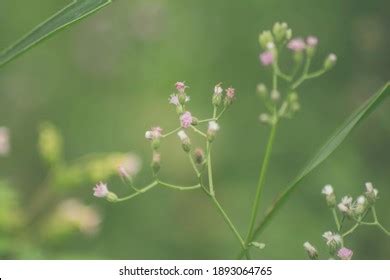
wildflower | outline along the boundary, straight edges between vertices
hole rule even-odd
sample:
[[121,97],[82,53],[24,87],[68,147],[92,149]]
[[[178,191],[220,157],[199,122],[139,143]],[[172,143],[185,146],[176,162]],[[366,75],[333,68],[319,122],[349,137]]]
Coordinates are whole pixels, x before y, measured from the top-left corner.
[[217,84],[214,88],[214,93],[212,99],[212,104],[215,106],[220,106],[222,101],[222,97],[223,89],[221,86],[221,84]]
[[316,47],[317,43],[318,45],[318,38],[314,36],[308,36],[306,40],[306,42],[309,47],[314,47],[312,48]]
[[145,134],[145,138],[149,140],[153,140],[161,138],[162,134],[162,130],[163,131],[161,127],[152,127],[151,130],[147,131]]
[[191,143],[190,139],[186,133],[182,130],[181,129],[178,133],[178,135],[182,143],[183,150],[188,153],[191,149]]
[[169,100],[168,98],[170,104],[177,106],[181,105],[180,104],[179,102],[178,95],[176,94],[172,94],[171,96],[170,94]]
[[264,66],[267,66],[272,64],[274,60],[274,55],[272,51],[266,51],[262,53],[261,53],[259,57],[259,58],[261,62]]
[[332,54],[329,54],[327,58],[326,58],[324,62],[324,66],[323,66],[325,70],[329,70],[335,65],[337,60],[337,56],[335,54],[331,53]]
[[207,133],[208,139],[211,143],[214,140],[216,133],[220,128],[217,122],[213,121],[210,121],[208,125],[208,129]]
[[267,124],[270,123],[271,118],[270,117],[267,113],[263,113],[259,115],[259,119],[261,123]]
[[9,136],[9,132],[8,128],[4,127],[0,127],[0,156],[5,156],[9,154],[10,149]]
[[132,176],[133,178],[139,171],[141,167],[141,161],[136,155],[130,154],[126,157],[126,158],[118,167],[118,171],[119,175],[123,178],[127,178],[128,180],[132,180]]
[[188,111],[184,112],[180,117],[180,122],[182,127],[184,128],[188,128],[192,123],[193,122],[193,118],[190,112]]
[[299,52],[303,51],[306,47],[306,45],[302,38],[295,38],[290,41],[289,42],[287,46],[290,49],[295,52]]
[[92,194],[96,197],[103,198],[108,196],[109,192],[108,187],[107,189],[107,184],[101,182],[97,184],[96,185],[94,189],[93,187],[94,194]]
[[205,159],[204,151],[200,148],[196,148],[194,152],[195,162],[200,165],[201,164],[203,164]]
[[309,258],[313,260],[318,259],[318,253],[315,247],[310,244],[309,242],[305,242],[303,245],[303,246],[305,250],[308,254]]
[[177,89],[179,93],[184,93],[186,88],[187,88],[187,87],[184,82],[176,82],[175,84],[175,88]]
[[335,234],[329,231],[327,232],[326,232],[322,235],[324,238],[326,242],[326,243],[332,251],[333,251],[342,245],[342,238],[339,234]]
[[372,204],[376,201],[378,194],[378,190],[374,188],[373,184],[371,182],[367,182],[365,185],[366,189],[365,196],[366,196],[369,203]]
[[333,188],[332,186],[328,184],[327,186],[326,184],[322,190],[322,194],[324,194],[326,198],[327,203],[329,207],[334,207],[336,204],[336,199]]
[[225,106],[227,106],[231,105],[235,97],[235,89],[231,87],[230,87],[226,89],[226,94],[224,102]]
[[338,205],[338,209],[344,214],[350,215],[351,214],[352,206],[352,201],[353,201],[352,197],[348,196],[344,196],[341,201]]
[[341,260],[349,260],[351,259],[353,255],[353,251],[345,247],[342,247],[342,248],[338,250],[337,255]]
[[161,165],[161,154],[155,151],[154,150],[153,154],[151,166],[154,174],[157,174],[159,172]]
[[162,128],[158,127],[153,127],[153,128],[145,133],[145,138],[151,141],[152,141],[151,145],[154,150],[158,149],[160,145],[160,140],[162,136]]
[[362,195],[358,197],[355,202],[352,206],[353,213],[355,216],[359,216],[359,215],[363,214],[363,213],[366,209],[367,204],[367,200],[365,196]]

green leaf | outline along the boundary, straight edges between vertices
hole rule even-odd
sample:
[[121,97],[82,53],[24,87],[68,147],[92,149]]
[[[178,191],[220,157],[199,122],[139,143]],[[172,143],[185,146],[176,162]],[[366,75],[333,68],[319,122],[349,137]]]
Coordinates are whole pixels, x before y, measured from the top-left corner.
[[11,46],[0,53],[0,67],[4,65],[29,49],[58,31],[59,31],[72,24],[104,7],[112,2],[112,0],[74,0],[73,2],[36,27],[31,31],[16,42]]
[[[347,119],[344,123],[330,138],[320,149],[316,154],[305,166],[292,182],[286,187],[286,189],[279,194],[267,212],[263,220],[254,232],[253,238],[256,238],[265,228],[277,212],[283,205],[302,180],[315,169],[332,154],[358,124],[362,121],[381,104],[383,103],[390,93],[390,82],[386,82],[388,83],[369,99],[364,104]],[[241,254],[242,257],[243,252]]]

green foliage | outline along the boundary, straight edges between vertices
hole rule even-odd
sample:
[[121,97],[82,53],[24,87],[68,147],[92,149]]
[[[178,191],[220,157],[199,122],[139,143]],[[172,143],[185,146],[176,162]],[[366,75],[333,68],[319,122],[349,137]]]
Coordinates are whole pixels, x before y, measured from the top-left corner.
[[45,39],[57,32],[91,14],[111,3],[113,0],[76,0],[58,12],[48,19],[37,26],[31,31],[4,51],[0,53],[0,67],[7,63]]

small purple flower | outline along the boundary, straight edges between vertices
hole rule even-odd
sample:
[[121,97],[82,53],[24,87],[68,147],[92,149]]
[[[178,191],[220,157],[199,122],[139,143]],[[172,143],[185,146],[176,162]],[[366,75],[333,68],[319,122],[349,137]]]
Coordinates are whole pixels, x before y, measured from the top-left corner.
[[300,38],[294,38],[288,43],[287,47],[293,51],[295,52],[299,52],[304,50],[306,46],[304,40]]
[[177,82],[176,81],[175,86],[178,91],[178,92],[183,93],[184,93],[185,90],[187,86],[186,86],[184,82]]
[[180,117],[181,126],[184,128],[188,128],[192,123],[193,122],[193,118],[190,112],[188,111],[187,111],[183,113]]
[[337,256],[342,260],[351,260],[351,259],[353,255],[353,251],[345,247],[343,247],[338,251]]
[[307,45],[310,47],[315,47],[318,43],[318,38],[314,36],[308,36],[306,40]]
[[145,138],[149,140],[153,140],[161,138],[162,134],[162,130],[163,131],[161,127],[155,127],[151,128],[151,130],[147,131],[146,130],[145,137]]
[[264,66],[267,66],[273,63],[274,57],[273,52],[271,51],[266,51],[262,53],[261,53],[259,57],[261,62]]
[[97,184],[96,185],[93,189],[94,193],[92,194],[96,197],[103,198],[108,196],[109,192],[107,186],[107,184],[101,182]]
[[10,150],[9,136],[9,132],[8,128],[4,127],[0,127],[0,156],[4,156],[8,155],[8,154]]
[[169,100],[168,98],[170,104],[172,104],[176,106],[177,106],[181,103],[179,103],[179,99],[177,94],[172,94],[171,96],[170,94]]

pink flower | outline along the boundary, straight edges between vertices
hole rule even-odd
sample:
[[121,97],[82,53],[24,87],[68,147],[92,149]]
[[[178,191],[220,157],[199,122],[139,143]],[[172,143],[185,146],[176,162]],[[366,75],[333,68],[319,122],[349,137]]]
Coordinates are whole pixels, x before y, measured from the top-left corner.
[[10,149],[9,138],[9,132],[8,128],[4,127],[0,127],[0,156],[5,156],[9,153]]
[[118,170],[118,172],[121,177],[130,179],[138,173],[141,168],[141,161],[137,156],[133,154],[129,154],[123,162],[119,165]]
[[145,137],[146,139],[151,140],[159,139],[162,135],[162,131],[163,131],[161,127],[155,127],[151,128],[151,130],[147,131],[146,130]]
[[353,251],[345,247],[343,247],[338,251],[337,256],[342,260],[349,260],[351,259],[353,255]]
[[272,64],[274,59],[274,56],[272,51],[266,51],[262,53],[261,53],[259,57],[262,64],[266,66]]
[[181,126],[184,128],[188,128],[192,123],[193,119],[191,113],[188,111],[187,111],[183,113],[180,117]]
[[233,99],[235,96],[235,89],[231,87],[230,86],[227,90],[226,88],[226,97],[230,99]]
[[176,89],[181,93],[184,93],[186,87],[187,87],[184,82],[176,82],[175,85]]
[[107,186],[107,184],[101,182],[97,184],[96,185],[93,189],[94,193],[92,194],[96,197],[103,198],[108,196],[109,192]]
[[308,36],[306,40],[307,45],[311,47],[315,47],[318,43],[318,38],[314,36]]
[[170,94],[169,100],[168,98],[170,104],[172,104],[176,106],[178,106],[180,104],[179,101],[178,95],[174,94],[172,94],[171,96]]
[[294,38],[288,43],[287,47],[295,52],[299,52],[305,49],[306,46],[304,41],[300,38]]

